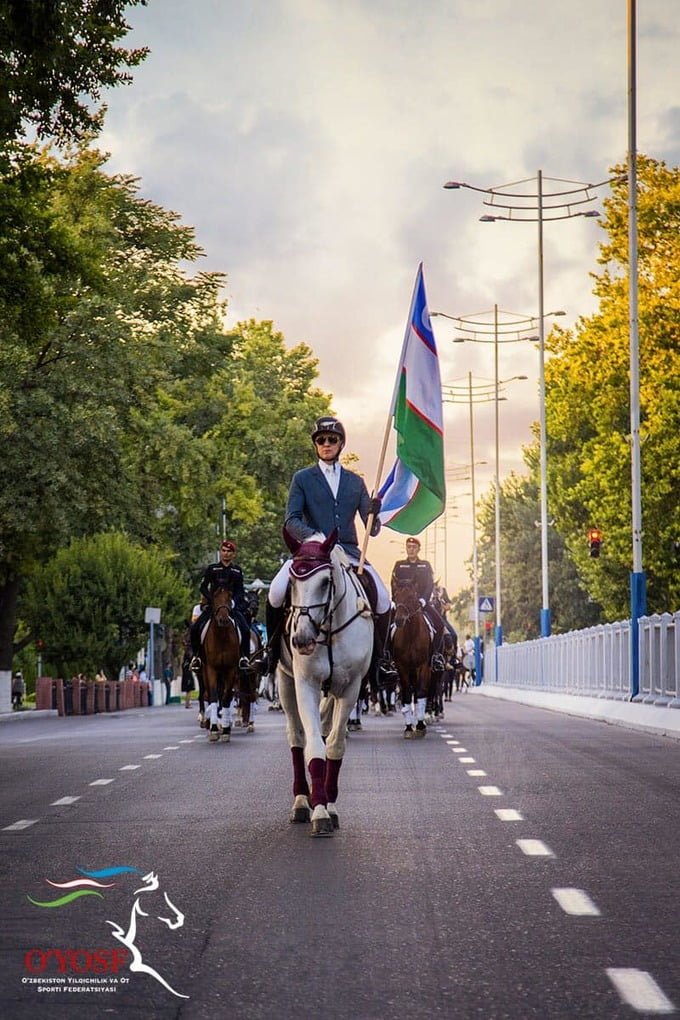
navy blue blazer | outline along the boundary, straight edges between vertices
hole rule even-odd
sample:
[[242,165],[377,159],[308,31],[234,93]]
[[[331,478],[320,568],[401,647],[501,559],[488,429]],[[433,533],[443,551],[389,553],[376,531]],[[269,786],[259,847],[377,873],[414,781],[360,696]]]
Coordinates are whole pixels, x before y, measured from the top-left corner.
[[[358,558],[360,554],[354,518],[358,512],[365,525],[368,516],[370,499],[365,483],[359,475],[342,468],[336,499],[318,465],[297,471],[292,479],[289,491],[285,523],[287,530],[301,542],[318,531],[327,536],[336,528],[338,529],[338,543],[349,554]],[[380,523],[376,518],[372,534],[377,534],[380,529]]]

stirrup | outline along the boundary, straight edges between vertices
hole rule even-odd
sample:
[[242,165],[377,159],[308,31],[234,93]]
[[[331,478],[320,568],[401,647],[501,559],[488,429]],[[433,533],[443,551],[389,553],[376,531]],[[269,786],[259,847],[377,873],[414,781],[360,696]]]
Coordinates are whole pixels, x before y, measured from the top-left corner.
[[431,669],[437,672],[444,671],[446,667],[445,661],[443,656],[439,653],[435,653],[432,657],[431,664]]
[[189,669],[193,671],[200,671],[202,667],[202,663],[199,656],[194,656],[191,660],[189,664]]
[[238,662],[239,669],[246,670],[250,668],[251,664],[249,658],[246,656],[242,656],[239,660],[239,664]]

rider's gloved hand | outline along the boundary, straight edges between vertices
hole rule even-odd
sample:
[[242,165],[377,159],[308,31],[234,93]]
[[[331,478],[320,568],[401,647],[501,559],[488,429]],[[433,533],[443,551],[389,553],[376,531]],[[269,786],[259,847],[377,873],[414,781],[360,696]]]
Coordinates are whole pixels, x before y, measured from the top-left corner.
[[422,607],[426,606],[426,602],[424,598],[419,598],[419,602]]

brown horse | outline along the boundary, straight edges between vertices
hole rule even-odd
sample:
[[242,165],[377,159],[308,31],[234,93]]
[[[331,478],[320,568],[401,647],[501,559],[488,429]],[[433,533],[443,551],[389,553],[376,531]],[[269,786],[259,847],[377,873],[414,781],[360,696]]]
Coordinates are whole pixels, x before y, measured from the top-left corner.
[[[399,674],[402,707],[405,723],[404,738],[424,737],[426,733],[425,715],[427,700],[431,684],[432,635],[413,582],[407,581],[395,584],[392,595],[395,604],[394,619],[395,630],[392,639],[392,659]],[[413,701],[415,701],[416,729],[413,729],[414,712]]]
[[209,731],[209,740],[214,742],[221,738],[225,742],[230,741],[232,722],[232,703],[237,686],[240,643],[238,632],[230,610],[232,599],[232,592],[227,587],[218,587],[212,595],[212,616],[203,642],[203,688],[201,692],[208,704],[205,711],[206,727]]

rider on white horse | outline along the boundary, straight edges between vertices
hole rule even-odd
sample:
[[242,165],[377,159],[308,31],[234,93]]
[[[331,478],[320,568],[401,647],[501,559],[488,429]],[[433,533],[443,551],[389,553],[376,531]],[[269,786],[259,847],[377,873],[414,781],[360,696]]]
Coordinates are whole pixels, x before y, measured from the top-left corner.
[[[370,513],[374,515],[371,536],[377,535],[380,529],[380,500],[370,498],[363,479],[357,474],[341,466],[339,460],[346,438],[344,425],[332,415],[318,418],[311,436],[318,459],[316,465],[295,472],[290,486],[284,527],[301,542],[318,533],[329,535],[337,528],[338,542],[352,563],[358,564],[360,556],[354,517],[359,514],[365,525]],[[268,641],[267,673],[273,674],[278,662],[291,560],[288,559],[271,582],[266,607],[266,621]],[[379,575],[369,563],[365,562],[364,569],[374,582],[377,598],[376,604],[374,661],[378,658],[386,643],[391,607],[389,594]]]

